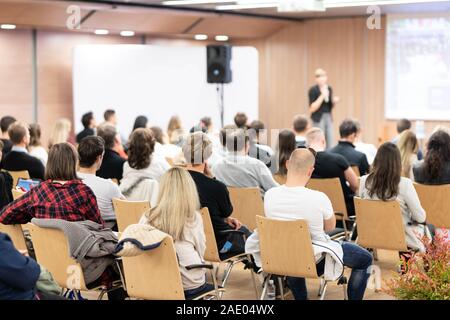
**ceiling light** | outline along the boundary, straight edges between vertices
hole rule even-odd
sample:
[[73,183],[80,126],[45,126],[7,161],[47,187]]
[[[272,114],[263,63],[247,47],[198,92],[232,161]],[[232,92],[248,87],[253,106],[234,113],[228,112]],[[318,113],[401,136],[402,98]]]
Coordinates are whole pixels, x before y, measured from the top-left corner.
[[208,36],[203,34],[196,34],[194,37],[195,40],[201,40],[199,41],[206,40],[208,39]]
[[105,35],[109,34],[109,31],[105,29],[97,29],[93,32],[97,35]]
[[171,0],[169,1],[163,1],[162,4],[170,6],[171,5],[191,5],[206,4],[210,4],[229,3],[234,3],[238,0]]
[[16,25],[12,24],[1,24],[0,27],[2,29],[8,30],[12,30],[16,28]]
[[216,37],[215,35],[215,40],[218,41],[228,41],[229,37],[225,35],[217,35]]
[[130,30],[123,30],[125,31],[121,31],[120,34],[122,36],[127,37],[131,37],[135,35],[135,32]]

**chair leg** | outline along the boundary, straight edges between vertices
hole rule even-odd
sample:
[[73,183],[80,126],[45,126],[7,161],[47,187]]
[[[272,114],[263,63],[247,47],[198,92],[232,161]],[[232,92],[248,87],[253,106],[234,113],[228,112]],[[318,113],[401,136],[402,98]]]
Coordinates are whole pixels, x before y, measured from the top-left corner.
[[227,263],[227,267],[225,268],[223,277],[221,285],[223,287],[225,287],[226,283],[227,282],[232,270],[232,269],[236,263],[236,261],[231,261]]
[[216,279],[217,270],[217,266],[213,265],[213,269],[211,271],[211,276],[213,283],[215,291],[215,295],[217,300],[221,300],[223,293],[224,292],[219,292],[218,288],[217,277]]
[[343,285],[344,296],[344,300],[348,300],[348,299],[347,284],[343,284],[342,287]]
[[324,283],[321,295],[320,296],[320,300],[324,300],[326,292],[327,287],[328,285],[328,281],[325,281],[324,279]]
[[376,262],[377,260],[378,262],[378,258],[377,249],[373,249],[373,254],[372,252],[373,258]]
[[319,298],[321,296],[324,288],[325,282],[325,281],[322,277],[320,280],[320,284],[318,294]]
[[278,284],[280,289],[281,299],[281,300],[285,300],[284,295],[283,279],[283,277],[279,276],[278,277]]
[[271,274],[268,274],[265,279],[263,283],[263,287],[262,292],[260,298],[260,300],[264,300],[264,298],[265,298],[270,279],[271,279]]
[[102,300],[105,294],[106,292],[107,294],[107,290],[106,289],[102,289],[100,292],[100,293],[97,300]]

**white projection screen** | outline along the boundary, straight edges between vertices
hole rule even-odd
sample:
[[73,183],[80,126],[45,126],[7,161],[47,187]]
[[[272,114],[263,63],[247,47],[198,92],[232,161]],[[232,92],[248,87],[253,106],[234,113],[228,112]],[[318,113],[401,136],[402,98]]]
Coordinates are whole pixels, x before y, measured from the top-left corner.
[[[82,129],[80,118],[85,112],[93,111],[98,122],[103,122],[103,111],[109,108],[116,110],[119,120],[118,127],[121,134],[126,136],[131,132],[135,117],[139,115],[148,116],[150,126],[159,126],[165,131],[169,118],[173,115],[180,116],[185,130],[189,130],[202,116],[210,116],[217,130],[220,126],[219,100],[216,85],[206,83],[206,47],[200,46],[119,45],[82,45],[74,48],[73,79],[73,91],[75,126],[76,133]],[[233,123],[234,114],[239,111],[246,112],[250,119],[256,119],[258,115],[258,51],[252,47],[233,47],[231,66],[233,74],[233,82],[224,86],[225,124]]]
[[388,16],[387,23],[385,100],[385,116],[389,119],[405,118],[420,120],[450,120],[450,15],[439,15],[429,15],[407,16],[397,15]]

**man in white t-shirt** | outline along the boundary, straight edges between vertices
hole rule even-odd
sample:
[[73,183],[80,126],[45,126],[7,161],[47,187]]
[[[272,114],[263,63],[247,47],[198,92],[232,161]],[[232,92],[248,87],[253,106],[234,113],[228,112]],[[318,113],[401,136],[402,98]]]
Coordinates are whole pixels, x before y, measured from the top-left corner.
[[[288,172],[286,184],[278,187],[273,188],[266,192],[264,200],[265,215],[270,218],[284,220],[291,220],[304,219],[308,223],[312,241],[331,241],[325,233],[335,229],[336,222],[331,202],[325,194],[305,187],[314,170],[315,160],[315,153],[312,149],[299,148],[294,151],[286,164]],[[372,265],[372,256],[368,251],[350,242],[342,242],[344,266],[353,268],[348,287],[348,295],[349,299],[359,300],[363,298],[369,274],[367,270]],[[307,299],[307,291],[304,278],[287,277],[288,284],[296,299]],[[323,273],[324,263],[322,262],[317,265],[318,273]]]
[[114,198],[125,199],[125,198],[121,193],[117,184],[116,184],[109,179],[106,179],[96,176],[96,172],[100,167],[102,162],[105,149],[104,140],[98,136],[89,136],[82,139],[78,145],[79,161],[79,171],[77,174],[80,179],[93,191],[96,197],[100,213],[105,222],[105,226],[111,228],[115,228],[116,224],[116,216],[114,210],[112,201]]

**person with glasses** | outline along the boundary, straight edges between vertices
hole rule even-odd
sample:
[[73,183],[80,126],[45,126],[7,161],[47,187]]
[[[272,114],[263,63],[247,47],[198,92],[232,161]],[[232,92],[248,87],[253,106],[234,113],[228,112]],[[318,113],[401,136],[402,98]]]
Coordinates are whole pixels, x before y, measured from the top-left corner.
[[311,118],[313,122],[313,126],[321,128],[325,134],[327,146],[332,146],[333,142],[333,125],[331,112],[335,104],[339,102],[339,97],[333,95],[333,90],[328,84],[327,72],[319,67],[315,72],[316,85],[312,86],[309,90],[309,110],[311,114]]

